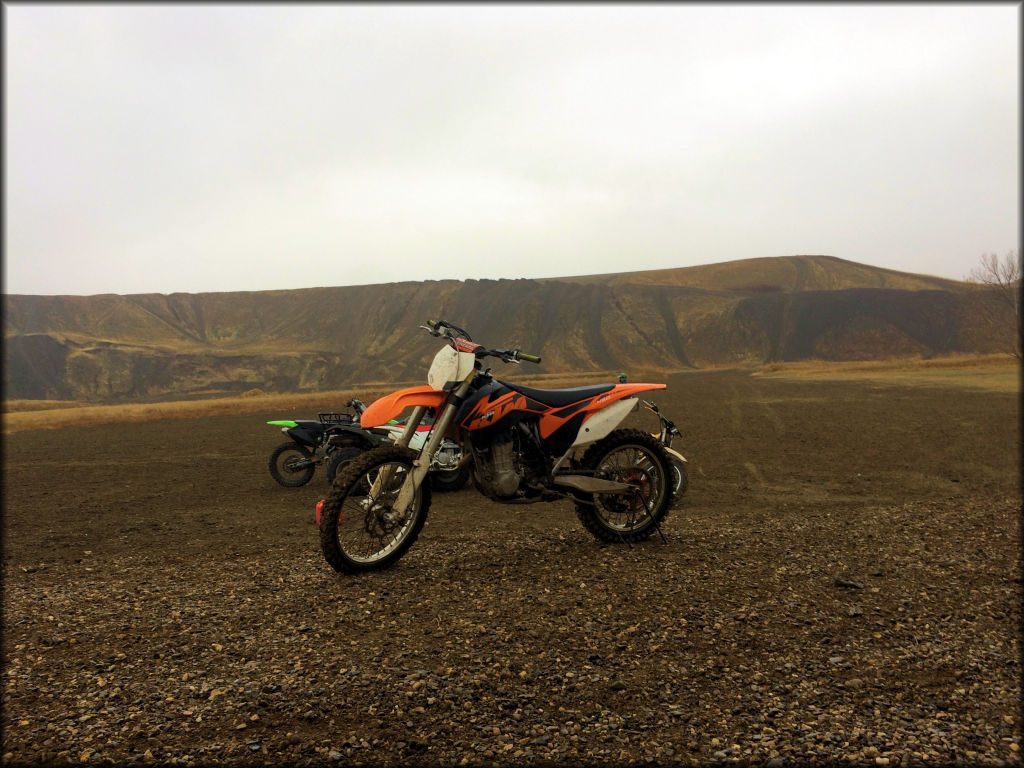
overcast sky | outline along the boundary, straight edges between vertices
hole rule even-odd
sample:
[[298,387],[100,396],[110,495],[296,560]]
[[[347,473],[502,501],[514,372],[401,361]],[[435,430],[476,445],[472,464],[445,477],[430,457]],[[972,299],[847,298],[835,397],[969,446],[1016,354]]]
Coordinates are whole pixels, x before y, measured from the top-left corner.
[[872,265],[962,279],[983,253],[1019,249],[1021,7],[1017,5],[375,5],[5,4],[5,196],[4,293],[55,294],[243,291],[434,279],[544,277],[689,266],[763,256],[825,254]]

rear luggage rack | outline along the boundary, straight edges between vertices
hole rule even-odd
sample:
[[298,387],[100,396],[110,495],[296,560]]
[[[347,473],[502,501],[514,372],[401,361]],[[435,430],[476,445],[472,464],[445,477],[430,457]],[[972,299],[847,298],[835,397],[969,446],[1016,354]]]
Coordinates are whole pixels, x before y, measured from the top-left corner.
[[333,412],[326,412],[324,413],[318,413],[318,419],[323,424],[351,423],[353,420],[352,414]]

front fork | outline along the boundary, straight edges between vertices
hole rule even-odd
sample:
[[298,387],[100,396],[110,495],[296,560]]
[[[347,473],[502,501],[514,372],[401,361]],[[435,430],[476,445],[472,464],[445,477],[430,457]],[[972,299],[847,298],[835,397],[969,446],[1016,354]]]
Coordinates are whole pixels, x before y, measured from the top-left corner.
[[[468,393],[472,381],[476,373],[474,369],[455,391],[433,426],[428,440],[417,456],[412,471],[407,475],[390,514],[397,518],[404,514],[429,471],[432,458],[440,446],[457,410],[459,405]],[[404,431],[394,443],[407,448],[421,421],[426,409],[422,406],[416,406],[409,418]],[[376,497],[380,489],[390,481],[393,471],[390,467],[382,470],[372,484],[370,497]]]
[[405,429],[399,438],[394,441],[395,444],[404,447],[408,446],[419,425],[426,410],[424,406],[415,406],[407,422]]
[[[433,426],[429,439],[420,452],[415,461],[412,470],[407,476],[391,512],[396,516],[404,515],[419,488],[428,474],[433,457],[440,446],[460,404],[467,395],[476,371],[470,372],[466,378],[455,390]],[[408,427],[402,437],[406,439],[406,445],[416,426]],[[414,411],[413,416],[417,415]]]

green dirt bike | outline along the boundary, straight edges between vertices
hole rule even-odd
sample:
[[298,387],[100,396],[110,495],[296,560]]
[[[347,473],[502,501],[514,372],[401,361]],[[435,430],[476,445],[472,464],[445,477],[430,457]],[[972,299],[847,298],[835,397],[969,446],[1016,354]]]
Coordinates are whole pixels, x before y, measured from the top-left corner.
[[[403,423],[394,421],[380,427],[362,429],[358,417],[367,409],[361,400],[354,399],[345,404],[355,413],[320,413],[317,420],[279,420],[266,423],[279,427],[291,440],[278,446],[271,454],[268,462],[270,474],[280,485],[291,488],[304,486],[311,480],[319,464],[324,464],[327,483],[331,485],[337,475],[346,465],[366,451],[401,436],[405,428]],[[454,491],[466,486],[471,470],[461,462],[461,453],[457,444],[448,439],[438,450],[431,465],[431,485],[437,491]],[[430,426],[420,425],[410,444],[415,448],[425,442]]]
[[664,447],[669,457],[671,465],[671,480],[673,487],[673,505],[679,502],[688,489],[688,483],[687,460],[683,455],[671,447],[674,437],[681,437],[681,433],[674,423],[663,415],[656,404],[645,400],[641,400],[642,407],[652,412],[659,420],[661,428],[659,433],[652,433]]
[[346,405],[352,412],[319,413],[317,420],[275,420],[266,423],[280,428],[290,439],[273,450],[268,460],[269,473],[281,486],[293,488],[304,486],[312,479],[318,465],[327,463],[327,483],[332,482],[335,474],[347,463],[364,452],[388,440],[390,433],[386,430],[365,430],[360,426],[359,417],[367,408],[359,399],[352,399]]

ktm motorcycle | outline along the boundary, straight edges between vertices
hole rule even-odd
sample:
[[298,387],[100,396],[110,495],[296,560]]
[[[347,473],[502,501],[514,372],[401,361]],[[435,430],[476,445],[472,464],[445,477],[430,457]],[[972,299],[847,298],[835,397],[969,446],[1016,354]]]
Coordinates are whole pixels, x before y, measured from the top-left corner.
[[[643,541],[659,528],[673,500],[672,467],[664,446],[651,434],[637,429],[616,429],[629,413],[639,408],[639,392],[666,388],[664,384],[603,384],[548,391],[497,380],[483,362],[492,357],[507,363],[540,362],[540,358],[515,349],[488,349],[474,342],[465,330],[441,319],[420,327],[447,342],[435,356],[427,374],[427,385],[399,390],[372,403],[359,419],[364,429],[379,427],[412,408],[401,437],[358,456],[341,471],[321,507],[319,534],[324,559],[338,572],[352,574],[385,568],[399,559],[416,540],[423,527],[431,502],[430,484],[425,482],[432,458],[447,437],[459,444],[478,490],[492,500],[506,505],[571,499],[581,523],[599,541]],[[411,438],[426,415],[435,418],[426,443],[417,451],[409,447]]]
[[[469,479],[469,467],[461,463],[462,456],[458,443],[446,438],[431,460],[430,477],[432,486],[435,490],[446,491],[460,490]],[[331,483],[344,466],[364,451],[366,447],[346,446],[330,452],[326,465],[327,482]],[[394,421],[378,429],[368,430],[380,443],[379,436],[383,436],[387,439],[396,440],[403,434],[405,427],[403,423]],[[411,438],[409,445],[413,450],[420,450],[426,442],[432,426],[425,424],[421,424]]]

